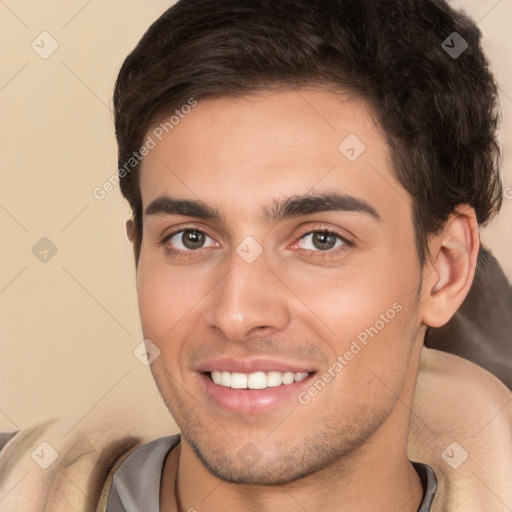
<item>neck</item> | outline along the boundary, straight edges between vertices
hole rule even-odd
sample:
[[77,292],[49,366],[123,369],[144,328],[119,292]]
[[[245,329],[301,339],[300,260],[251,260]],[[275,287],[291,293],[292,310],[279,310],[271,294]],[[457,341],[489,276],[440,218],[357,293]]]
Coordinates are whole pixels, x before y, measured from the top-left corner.
[[[407,441],[408,423],[403,427],[403,431],[397,433],[394,421],[388,421],[363,445],[332,465],[299,480],[282,485],[265,486],[234,484],[222,481],[215,477],[202,465],[191,448],[183,438],[180,444],[168,457],[164,468],[161,500],[163,512],[177,511],[188,512],[207,510],[211,512],[227,512],[243,510],[249,512],[290,512],[302,509],[311,512],[353,512],[363,510],[381,512],[398,509],[403,512],[417,512],[422,499],[423,489],[419,478],[407,455]],[[403,439],[400,444],[389,442],[387,431],[393,429],[393,439]]]

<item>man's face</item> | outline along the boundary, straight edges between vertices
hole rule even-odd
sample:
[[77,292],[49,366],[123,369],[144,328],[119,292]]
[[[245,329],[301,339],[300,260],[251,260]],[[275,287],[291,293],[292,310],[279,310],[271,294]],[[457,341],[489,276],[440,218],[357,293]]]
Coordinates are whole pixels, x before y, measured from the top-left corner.
[[[204,99],[150,151],[143,163],[140,184],[144,210],[143,238],[137,277],[139,306],[144,336],[161,350],[151,367],[159,389],[182,432],[183,441],[216,476],[234,482],[268,484],[289,481],[322,468],[349,453],[382,439],[399,426],[407,428],[408,411],[398,398],[412,396],[419,359],[410,353],[423,342],[417,295],[421,272],[416,252],[409,196],[391,173],[388,145],[362,101],[316,90],[271,92],[240,98],[222,97]],[[204,213],[164,199],[195,201],[210,209]],[[313,201],[313,197],[331,195],[331,200]]]

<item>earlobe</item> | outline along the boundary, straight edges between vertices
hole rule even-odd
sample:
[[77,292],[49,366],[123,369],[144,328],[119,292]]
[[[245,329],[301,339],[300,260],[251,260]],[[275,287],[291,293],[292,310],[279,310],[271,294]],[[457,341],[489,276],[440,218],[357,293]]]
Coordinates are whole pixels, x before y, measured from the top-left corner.
[[422,315],[424,323],[431,327],[440,327],[448,322],[464,300],[471,286],[474,276],[480,243],[478,225],[474,209],[467,206],[461,206],[456,209],[455,213],[451,215],[441,233],[433,237],[429,245],[430,251],[429,264],[425,265],[424,272]]

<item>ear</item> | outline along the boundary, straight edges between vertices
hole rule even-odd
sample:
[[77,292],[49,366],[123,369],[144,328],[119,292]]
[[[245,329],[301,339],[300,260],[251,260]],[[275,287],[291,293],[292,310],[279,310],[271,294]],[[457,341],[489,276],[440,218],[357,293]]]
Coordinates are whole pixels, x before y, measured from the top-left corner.
[[429,242],[429,253],[423,271],[422,304],[422,320],[427,326],[440,327],[446,324],[461,305],[469,291],[474,277],[480,243],[478,223],[474,209],[467,205],[460,205],[449,218],[441,232],[432,237]]
[[132,217],[131,219],[127,220],[126,223],[126,230],[127,236],[129,240],[132,244],[134,243],[135,229],[134,221]]
[[137,240],[135,222],[133,218],[126,221],[126,230],[127,236],[132,245],[135,262],[135,267],[137,270],[140,251],[140,241]]

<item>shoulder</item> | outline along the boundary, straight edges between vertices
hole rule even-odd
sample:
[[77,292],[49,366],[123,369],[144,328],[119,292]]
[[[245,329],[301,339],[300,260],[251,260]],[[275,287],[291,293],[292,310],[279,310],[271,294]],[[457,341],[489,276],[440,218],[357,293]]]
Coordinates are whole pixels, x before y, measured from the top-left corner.
[[[83,422],[71,429],[69,421],[57,419],[39,423],[15,433],[6,434],[0,437],[4,445],[0,452],[0,510],[22,510],[26,512],[40,512],[45,509],[54,512],[69,512],[69,510],[96,510],[105,484],[111,477],[114,467],[128,454],[135,453],[136,447],[141,447],[141,455],[146,449],[144,444],[158,436],[158,431],[168,430],[165,425],[150,429],[140,425],[140,421],[131,417],[123,418],[118,415],[113,415],[108,417],[94,418],[87,422]],[[158,437],[155,444],[147,443],[151,446],[160,446]]]
[[[426,414],[425,422],[428,417],[435,418],[439,426],[448,426],[448,417],[450,417],[449,426],[462,435],[475,434],[475,430],[479,431],[489,425],[489,419],[493,419],[493,428],[503,428],[503,433],[507,432],[509,437],[512,432],[510,428],[512,421],[512,392],[498,379],[490,373],[479,366],[465,359],[455,355],[433,349],[423,348],[421,363],[413,407],[417,406],[419,412]],[[467,422],[472,419],[472,423]]]
[[488,371],[460,357],[435,350],[424,348],[412,410],[409,440],[409,455],[411,459],[427,463],[433,468],[439,482],[439,491],[434,502],[433,510],[458,510],[466,509],[475,511],[496,510],[505,503],[512,506],[512,392]]
[[178,445],[180,441],[180,434],[162,437],[136,447],[126,452],[111,471],[114,483],[118,485],[123,481],[123,485],[139,482],[142,474],[147,479],[153,473],[160,474],[162,470],[164,460],[169,451]]
[[137,509],[143,507],[148,512],[159,511],[161,477],[166,456],[180,441],[180,434],[170,436],[162,437],[136,447],[126,452],[117,462],[106,479],[102,491],[97,508],[98,512],[111,511],[122,511],[133,508]]

